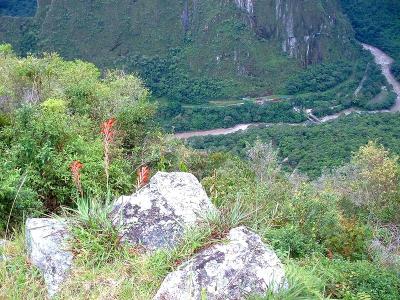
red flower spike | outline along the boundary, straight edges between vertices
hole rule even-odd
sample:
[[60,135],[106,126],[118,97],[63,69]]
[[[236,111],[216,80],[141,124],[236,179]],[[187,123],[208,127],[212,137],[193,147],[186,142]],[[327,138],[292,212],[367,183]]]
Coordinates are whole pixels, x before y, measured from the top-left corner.
[[114,128],[116,122],[116,118],[110,118],[110,119],[104,122],[101,126],[101,133],[103,136],[104,158],[104,166],[106,177],[108,194],[110,190],[109,187],[109,170],[111,158],[111,146],[113,143],[116,132]]
[[83,169],[84,165],[79,161],[75,160],[69,166],[71,171],[73,180],[73,181],[82,197],[83,196],[83,192],[81,182],[81,175],[80,171]]
[[137,183],[137,187],[140,188],[148,184],[150,177],[150,168],[147,166],[141,166],[138,171],[137,173],[138,179]]
[[111,118],[103,123],[101,126],[101,132],[104,136],[106,142],[110,143],[112,142],[115,135],[114,124],[115,126],[116,120],[115,118]]

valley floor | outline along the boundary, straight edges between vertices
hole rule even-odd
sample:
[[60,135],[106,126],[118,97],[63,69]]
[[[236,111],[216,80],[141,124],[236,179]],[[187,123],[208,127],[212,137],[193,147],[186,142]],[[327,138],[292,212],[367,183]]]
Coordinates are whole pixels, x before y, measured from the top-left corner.
[[[371,52],[375,59],[375,62],[382,68],[382,73],[385,77],[388,83],[392,85],[394,91],[397,95],[396,101],[393,107],[389,110],[363,111],[352,108],[341,111],[337,113],[320,118],[319,119],[312,115],[312,111],[308,111],[307,113],[317,124],[321,124],[330,121],[334,120],[342,116],[348,115],[352,113],[377,113],[400,112],[400,83],[396,80],[391,71],[391,66],[394,61],[391,57],[381,50],[373,46],[362,43],[363,48]],[[252,123],[248,124],[239,124],[229,128],[218,128],[209,130],[191,131],[176,133],[175,136],[181,139],[187,139],[193,137],[212,135],[212,136],[219,135],[225,135],[249,129],[252,125],[256,126],[261,124],[259,123]],[[295,124],[287,123],[287,125],[298,125],[298,126],[306,124],[308,122]],[[262,124],[265,126],[270,124]]]

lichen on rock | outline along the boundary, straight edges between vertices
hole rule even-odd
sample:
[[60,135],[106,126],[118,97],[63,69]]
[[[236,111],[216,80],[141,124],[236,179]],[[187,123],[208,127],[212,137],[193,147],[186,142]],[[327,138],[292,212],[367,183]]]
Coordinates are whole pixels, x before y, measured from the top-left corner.
[[151,179],[149,184],[131,196],[122,196],[115,203],[111,216],[115,225],[121,228],[121,240],[127,242],[134,244],[139,244],[147,250],[151,251],[163,248],[172,248],[177,244],[187,228],[192,227],[205,218],[208,212],[216,211],[216,210],[199,182],[194,175],[187,173],[171,173],[159,172]]
[[72,265],[73,255],[68,249],[66,242],[69,237],[67,226],[64,221],[56,219],[39,218],[37,219],[28,219],[26,222],[26,242],[29,261],[42,272],[48,292],[49,297],[53,297],[58,291],[61,285],[66,278]]
[[220,243],[203,250],[166,277],[153,300],[176,300],[180,299],[193,300],[201,299],[205,295],[206,299],[211,300],[223,299],[228,300],[242,299],[249,295],[263,295],[269,290],[276,292],[286,286],[285,272],[280,261],[274,252],[262,243],[260,236],[243,227],[238,227],[230,231],[228,238],[228,243]]

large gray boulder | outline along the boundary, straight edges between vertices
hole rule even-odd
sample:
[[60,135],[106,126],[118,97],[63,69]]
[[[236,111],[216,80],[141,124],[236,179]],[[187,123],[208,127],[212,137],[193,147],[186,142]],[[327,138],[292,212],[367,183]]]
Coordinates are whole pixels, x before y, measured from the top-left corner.
[[210,212],[216,212],[215,208],[207,196],[203,188],[195,176],[189,173],[172,173],[158,172],[150,181],[148,185],[144,187],[136,193],[130,196],[122,196],[115,202],[113,211],[111,215],[114,225],[121,226],[121,240],[127,242],[141,245],[148,251],[152,251],[163,248],[174,248],[184,233],[185,229],[193,226],[199,222]]
[[228,237],[228,243],[217,244],[200,252],[166,277],[154,299],[155,300],[199,300],[203,299],[212,300],[232,300],[243,299],[249,295],[263,295],[269,289],[275,292],[286,286],[285,273],[282,264],[274,252],[263,244],[259,236],[243,227],[239,227],[231,230]]
[[28,219],[26,223],[26,240],[28,256],[31,263],[39,269],[43,274],[47,288],[49,297],[53,297],[58,291],[61,285],[66,278],[72,265],[73,255],[69,250],[68,252],[67,240],[69,237],[67,226],[63,220],[42,218],[40,219]]

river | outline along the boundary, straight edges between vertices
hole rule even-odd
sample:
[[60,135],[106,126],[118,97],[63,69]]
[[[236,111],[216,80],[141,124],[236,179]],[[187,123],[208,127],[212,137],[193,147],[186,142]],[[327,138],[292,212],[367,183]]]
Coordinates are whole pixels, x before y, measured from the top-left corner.
[[[362,43],[363,48],[371,52],[375,59],[375,61],[381,68],[382,72],[389,84],[393,85],[393,90],[397,95],[396,102],[390,110],[364,111],[366,113],[377,113],[400,112],[400,83],[395,78],[391,72],[391,66],[394,61],[392,58],[381,50],[373,46]],[[185,139],[198,136],[219,135],[225,135],[246,130],[253,126],[262,125],[267,126],[283,124],[290,125],[304,125],[304,123],[295,124],[283,123],[273,124],[251,123],[249,124],[239,124],[233,127],[227,128],[220,128],[208,130],[192,131],[177,133],[174,135],[178,138]],[[334,120],[344,115],[348,115],[352,113],[361,113],[362,111],[352,108],[341,111],[338,113],[320,118],[318,123],[323,123]]]
[[391,65],[393,64],[394,60],[388,55],[381,50],[377,48],[370,45],[364,44],[362,44],[363,48],[370,51],[373,55],[375,58],[375,62],[379,65],[381,66],[382,72],[384,76],[385,76],[387,80],[393,87],[394,92],[397,94],[396,102],[394,106],[389,110],[392,112],[399,112],[400,110],[400,84],[395,78],[391,72]]
[[252,123],[248,124],[239,124],[233,127],[227,128],[220,128],[208,130],[192,131],[177,133],[176,132],[175,136],[182,139],[187,139],[191,137],[197,136],[218,135],[224,135],[234,133],[239,131],[246,130],[251,126],[257,124],[255,123]]

